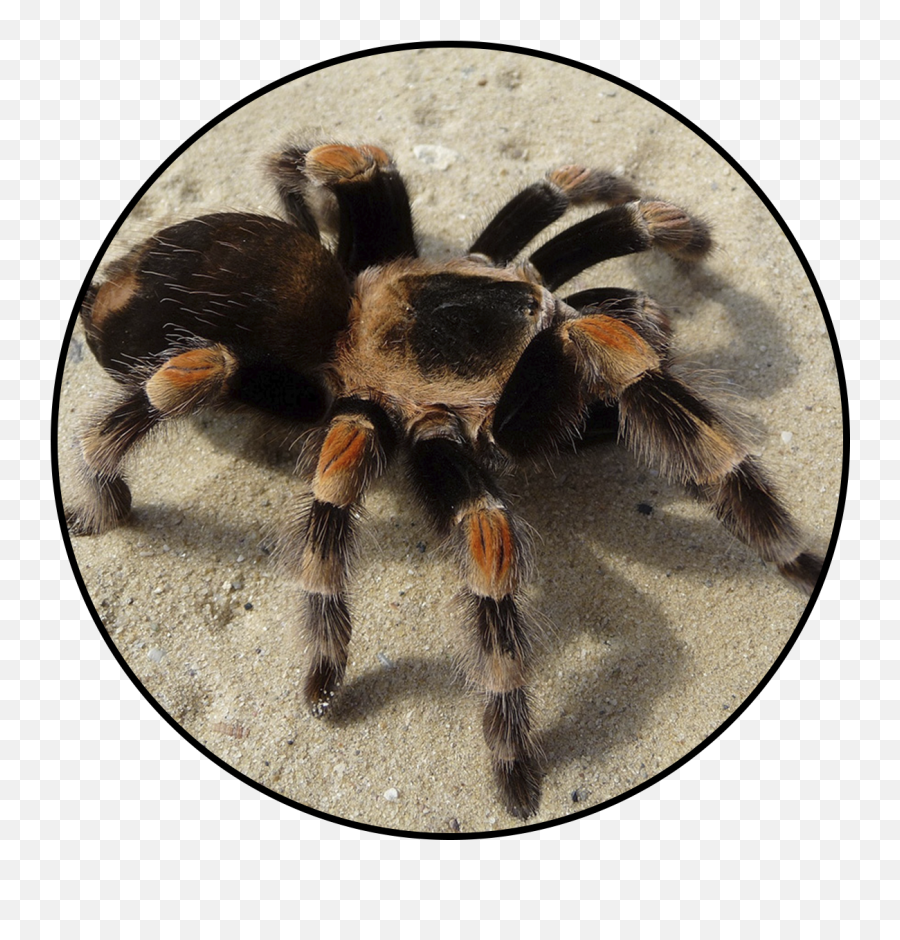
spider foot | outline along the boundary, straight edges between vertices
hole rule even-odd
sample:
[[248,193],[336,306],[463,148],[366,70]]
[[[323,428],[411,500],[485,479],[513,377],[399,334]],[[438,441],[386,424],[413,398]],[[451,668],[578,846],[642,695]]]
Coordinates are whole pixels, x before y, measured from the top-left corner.
[[690,262],[700,261],[710,251],[712,244],[709,228],[704,222],[689,215],[685,210],[667,202],[642,200],[637,206],[653,246],[663,250],[680,260]]
[[528,695],[523,687],[504,693],[495,693],[488,696],[484,716],[484,733],[492,758],[492,766],[506,807],[512,816],[524,819],[536,813],[540,802],[541,790],[541,776],[537,750],[531,731],[530,709]]
[[801,590],[809,597],[818,580],[824,563],[822,558],[812,553],[803,552],[790,561],[777,566],[784,577]]
[[541,796],[541,773],[537,760],[531,756],[525,756],[511,760],[494,760],[494,773],[508,811],[514,818],[525,819],[537,813]]
[[90,518],[90,514],[80,509],[66,509],[65,514],[66,525],[70,535],[76,537],[98,534],[99,530]]
[[91,480],[93,492],[90,501],[65,510],[65,520],[70,535],[74,537],[97,535],[117,527],[130,514],[132,499],[131,492],[128,486],[120,476],[99,482],[95,480]]
[[304,695],[313,717],[322,718],[331,711],[334,698],[342,683],[344,670],[335,663],[326,661],[320,661],[312,665],[305,682]]

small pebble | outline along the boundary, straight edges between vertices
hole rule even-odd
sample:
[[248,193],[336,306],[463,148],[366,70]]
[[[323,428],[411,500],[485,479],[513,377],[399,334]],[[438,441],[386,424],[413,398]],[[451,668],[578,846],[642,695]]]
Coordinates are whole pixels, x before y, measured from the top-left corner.
[[399,798],[399,794],[397,788],[390,788],[383,793],[384,799],[390,802],[396,802]]
[[155,647],[148,650],[147,654],[150,659],[155,662],[160,662],[163,658],[165,654],[164,650]]
[[789,445],[792,441],[793,437],[793,433],[789,431],[785,431],[781,433],[781,438],[784,444]]
[[459,155],[455,150],[438,145],[417,145],[413,149],[414,156],[423,163],[439,170],[445,170],[456,161]]

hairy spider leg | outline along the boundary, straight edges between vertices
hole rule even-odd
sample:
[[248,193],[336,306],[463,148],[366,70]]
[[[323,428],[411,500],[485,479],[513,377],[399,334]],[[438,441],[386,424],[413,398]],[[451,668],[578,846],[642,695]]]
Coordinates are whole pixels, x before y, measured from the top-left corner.
[[[625,321],[663,357],[667,356],[672,330],[669,314],[652,298],[641,292],[619,288],[592,288],[567,296],[564,302],[584,315],[588,313],[602,313]],[[588,404],[580,434],[580,441],[588,444],[609,439],[613,435],[617,435],[619,428],[619,405],[597,400]]]
[[192,349],[170,357],[142,383],[128,385],[117,391],[114,403],[90,421],[80,436],[81,465],[80,472],[84,490],[82,502],[66,512],[67,524],[74,535],[97,534],[114,527],[126,518],[131,508],[131,493],[122,473],[122,464],[128,453],[165,419],[176,417],[221,403],[228,396],[228,387],[237,367],[237,360],[223,345]]
[[522,190],[501,208],[469,249],[470,253],[483,255],[498,267],[507,264],[545,228],[561,217],[570,206],[597,202],[618,205],[637,198],[637,194],[629,183],[607,172],[573,165],[559,168],[548,173],[545,179],[534,183]]
[[277,154],[270,156],[266,164],[269,177],[273,184],[286,219],[296,227],[319,241],[321,237],[319,213],[309,201],[314,184],[308,178],[305,172],[305,163],[306,151],[300,148],[290,147]]
[[300,226],[308,226],[313,214],[307,200],[311,183],[323,187],[336,197],[339,214],[339,230],[336,256],[352,276],[368,267],[385,263],[400,257],[416,257],[417,252],[408,194],[403,180],[388,154],[378,147],[367,145],[357,147],[341,144],[326,144],[311,148],[289,147],[270,161],[269,170],[286,211]]
[[521,533],[497,484],[469,453],[461,440],[439,436],[412,441],[409,466],[415,490],[437,530],[448,538],[456,553],[464,582],[460,598],[467,626],[467,645],[461,658],[469,678],[485,695],[483,730],[498,785],[511,814],[521,818],[535,814],[540,801],[540,772],[533,732],[528,688],[531,646],[529,625],[523,613],[519,588],[528,560]]
[[664,358],[668,354],[672,331],[669,313],[647,294],[637,291],[613,287],[609,288],[592,288],[567,296],[563,302],[583,314],[604,314],[627,323]]
[[624,391],[619,398],[621,433],[627,443],[640,459],[658,466],[667,477],[688,486],[697,496],[709,503],[718,519],[739,539],[756,551],[764,561],[774,563],[783,575],[809,596],[817,583],[824,562],[820,557],[805,550],[796,524],[763,470],[749,453],[747,447],[713,408],[682,381],[663,370],[650,372]]
[[[656,467],[669,479],[683,484],[711,505],[715,514],[730,531],[809,595],[814,588],[823,560],[804,550],[795,522],[734,427],[702,397],[667,369],[665,356],[639,334],[637,325],[604,313],[589,313],[538,334],[525,350],[502,393],[494,414],[494,437],[500,447],[520,457],[552,446],[563,438],[558,426],[555,440],[551,421],[540,418],[541,409],[563,423],[563,433],[576,434],[584,418],[584,410],[594,399],[619,404],[619,434],[640,459]],[[547,375],[551,381],[537,382],[537,375]]]
[[561,232],[535,251],[528,259],[541,275],[544,286],[553,291],[588,267],[609,259],[657,248],[662,249],[680,261],[693,262],[701,260],[709,251],[712,244],[708,226],[677,206],[656,200],[641,199],[605,210],[582,221]]
[[282,548],[289,567],[298,579],[305,593],[302,625],[311,652],[304,690],[305,697],[314,715],[320,717],[326,713],[345,673],[351,636],[351,621],[347,603],[347,582],[349,568],[355,553],[355,521],[365,492],[370,483],[383,472],[394,446],[394,433],[388,417],[378,406],[364,400],[347,398],[337,402],[325,435],[318,447],[311,501],[286,537]]

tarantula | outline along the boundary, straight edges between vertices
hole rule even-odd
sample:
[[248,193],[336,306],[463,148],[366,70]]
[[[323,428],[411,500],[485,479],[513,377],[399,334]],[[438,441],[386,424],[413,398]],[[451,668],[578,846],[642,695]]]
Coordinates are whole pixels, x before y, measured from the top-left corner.
[[[712,246],[707,226],[673,204],[640,197],[625,180],[577,165],[558,168],[507,201],[462,258],[441,264],[419,258],[406,187],[390,157],[376,146],[328,145],[287,148],[268,163],[285,219],[238,211],[211,214],[167,227],[109,266],[104,282],[90,287],[80,311],[90,349],[119,386],[116,400],[87,424],[79,442],[85,495],[65,515],[72,534],[101,533],[126,519],[132,500],[121,466],[128,452],[164,420],[207,409],[242,406],[305,428],[319,424],[306,446],[313,478],[311,499],[290,521],[284,556],[303,593],[302,627],[310,649],[304,696],[314,716],[326,714],[346,672],[351,631],[348,576],[360,506],[367,489],[399,451],[420,506],[457,555],[468,644],[462,659],[469,678],[484,694],[483,730],[502,797],[513,816],[529,817],[540,805],[541,775],[529,702],[531,634],[520,595],[528,567],[526,538],[496,477],[505,466],[595,432],[615,431],[635,453],[706,501],[725,526],[808,594],[819,577],[822,559],[805,550],[795,524],[733,424],[670,369],[670,322],[665,310],[645,294],[617,288],[594,288],[561,298],[553,292],[581,271],[606,259],[656,248],[687,264],[701,260]],[[519,265],[513,261],[535,237],[573,205],[598,203],[607,207],[547,241]],[[338,224],[333,252],[320,239],[323,199]]]

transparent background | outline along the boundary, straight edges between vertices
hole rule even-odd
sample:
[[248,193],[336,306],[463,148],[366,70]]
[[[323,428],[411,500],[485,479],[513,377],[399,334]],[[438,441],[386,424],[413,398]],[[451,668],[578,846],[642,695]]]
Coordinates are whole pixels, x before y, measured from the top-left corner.
[[[3,638],[2,916],[20,936],[182,936],[199,929],[215,936],[381,937],[486,935],[507,919],[521,936],[768,936],[890,936],[898,924],[897,662],[899,499],[884,493],[898,475],[898,330],[890,302],[898,300],[900,21],[885,19],[887,4],[811,4],[808,18],[796,19],[784,4],[741,3],[732,19],[714,19],[719,5],[696,3],[636,5],[572,3],[305,3],[311,19],[299,19],[295,4],[210,4],[201,19],[194,4],[141,3],[123,20],[114,4],[7,4],[0,20],[4,291],[2,400]],[[432,842],[366,834],[300,814],[246,787],[206,760],[162,722],[118,668],[82,604],[59,534],[49,463],[50,407],[61,337],[86,269],[127,201],[172,150],[221,110],[271,81],[318,61],[386,43],[437,39],[503,42],[546,50],[602,68],[662,99],[719,141],[761,185],[797,237],[820,282],[840,339],[851,407],[850,483],[840,545],[814,613],[781,671],[739,721],[702,755],[650,790],[592,818],[533,834],[491,840]]]

